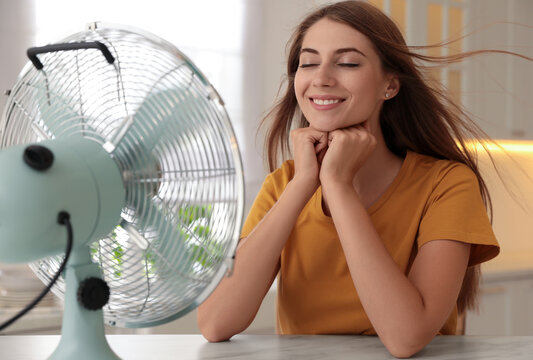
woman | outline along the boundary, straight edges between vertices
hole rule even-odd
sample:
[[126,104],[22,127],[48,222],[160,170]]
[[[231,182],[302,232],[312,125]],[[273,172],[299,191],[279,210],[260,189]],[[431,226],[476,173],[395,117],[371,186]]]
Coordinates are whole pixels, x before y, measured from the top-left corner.
[[477,128],[439,92],[427,84],[412,57],[425,58],[410,52],[395,24],[381,12],[367,3],[347,1],[327,6],[309,15],[300,25],[293,36],[288,61],[288,91],[268,116],[272,121],[266,144],[271,171],[277,166],[278,153],[285,154],[292,139],[293,160],[286,161],[267,177],[244,225],[237,254],[233,276],[224,280],[198,310],[198,325],[208,341],[222,341],[246,329],[253,320],[267,291],[278,273],[277,332],[283,334],[377,334],[391,354],[398,357],[409,357],[421,349],[438,334],[454,334],[458,312],[474,304],[479,263],[495,257],[499,251],[484,204],[488,194],[473,157],[465,145],[466,131]]

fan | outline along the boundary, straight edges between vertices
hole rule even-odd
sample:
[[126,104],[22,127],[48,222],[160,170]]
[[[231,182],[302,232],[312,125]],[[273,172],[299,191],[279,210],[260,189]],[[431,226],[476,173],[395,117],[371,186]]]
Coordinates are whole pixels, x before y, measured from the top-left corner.
[[[66,258],[65,280],[60,277],[51,290],[65,300],[61,340],[51,359],[117,359],[105,340],[103,323],[125,327],[150,327],[179,318],[199,305],[212,291],[232,266],[242,220],[244,191],[241,160],[233,131],[222,101],[216,91],[188,58],[171,44],[154,35],[130,27],[92,23],[87,30],[68,37],[59,43],[27,50],[30,59],[10,93],[0,127],[0,165],[3,170],[0,179],[0,262],[33,262],[30,266],[43,282],[50,283]],[[64,247],[73,236],[72,251]]]

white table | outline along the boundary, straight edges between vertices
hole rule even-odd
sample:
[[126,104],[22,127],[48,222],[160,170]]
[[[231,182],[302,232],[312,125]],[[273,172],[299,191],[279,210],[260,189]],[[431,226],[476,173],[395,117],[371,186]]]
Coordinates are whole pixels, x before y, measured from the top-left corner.
[[[200,335],[108,335],[108,341],[115,352],[125,360],[168,359],[198,360],[203,359],[244,359],[248,360],[259,359],[269,360],[284,359],[303,359],[307,360],[318,359],[344,359],[373,360],[394,359],[387,351],[377,337],[328,335],[308,336],[246,335],[235,336],[231,341],[219,343],[209,343]],[[487,360],[533,360],[533,336],[437,336],[427,347],[413,357],[417,359],[462,360],[482,359]],[[28,336],[0,336],[0,360],[44,360],[55,348],[59,340],[59,335],[32,335]]]

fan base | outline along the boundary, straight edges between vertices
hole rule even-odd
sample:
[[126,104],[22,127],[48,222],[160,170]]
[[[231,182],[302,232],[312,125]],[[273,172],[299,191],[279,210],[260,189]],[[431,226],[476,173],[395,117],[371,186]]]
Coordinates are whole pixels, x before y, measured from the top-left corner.
[[56,349],[49,358],[49,360],[70,360],[74,359],[79,360],[121,360],[111,349],[105,338],[104,341],[99,344],[92,344],[89,349],[83,349],[88,347],[90,344],[74,344],[61,341]]
[[58,346],[49,359],[54,360],[115,360],[120,359],[113,351],[110,347],[106,339],[103,321],[103,310],[87,310],[80,305],[77,298],[77,290],[81,282],[85,279],[91,277],[96,277],[103,278],[100,269],[95,263],[91,263],[89,247],[84,246],[73,249],[66,268],[66,284],[64,313],[62,327],[62,334]]

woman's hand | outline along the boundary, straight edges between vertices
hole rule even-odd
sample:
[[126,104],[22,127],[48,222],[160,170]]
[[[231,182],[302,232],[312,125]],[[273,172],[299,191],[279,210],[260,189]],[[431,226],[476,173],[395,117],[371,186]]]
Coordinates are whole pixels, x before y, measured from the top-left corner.
[[364,123],[342,129],[338,129],[328,133],[328,149],[323,159],[319,175],[320,182],[323,186],[328,183],[352,185],[355,175],[363,165],[374,150],[376,146],[376,140],[370,131],[368,121]]
[[295,170],[295,174],[293,180],[298,183],[312,193],[318,188],[319,182],[319,176],[321,163],[327,149],[327,138],[328,133],[317,130],[311,127],[295,129],[291,131],[291,137],[293,144]]

